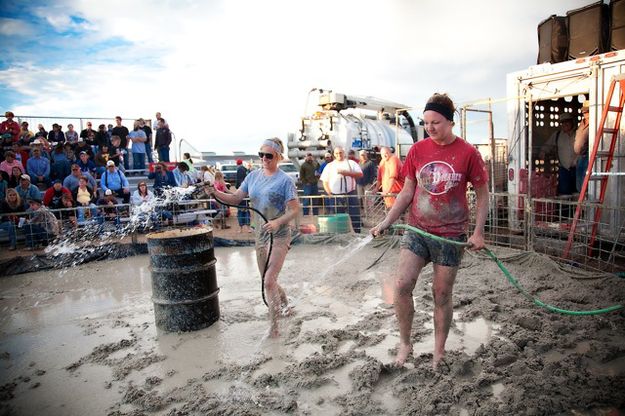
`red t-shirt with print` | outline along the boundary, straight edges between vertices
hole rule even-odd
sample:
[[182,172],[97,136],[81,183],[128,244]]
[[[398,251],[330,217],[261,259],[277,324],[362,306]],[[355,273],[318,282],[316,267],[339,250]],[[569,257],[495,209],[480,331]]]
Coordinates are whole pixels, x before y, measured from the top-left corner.
[[404,177],[417,182],[408,220],[409,224],[424,230],[432,234],[445,237],[457,236],[466,233],[469,211],[466,196],[467,182],[471,182],[475,187],[480,186],[488,182],[488,175],[484,162],[476,148],[457,136],[452,143],[445,145],[438,145],[430,138],[417,142],[411,147],[403,166],[402,173]]

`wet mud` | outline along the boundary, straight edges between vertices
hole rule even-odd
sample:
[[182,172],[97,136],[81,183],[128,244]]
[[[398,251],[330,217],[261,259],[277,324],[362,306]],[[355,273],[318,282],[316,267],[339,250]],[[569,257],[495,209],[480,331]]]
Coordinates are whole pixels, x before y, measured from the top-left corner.
[[[279,280],[286,290],[295,313],[281,320],[280,339],[267,339],[268,320],[252,247],[216,248],[221,319],[209,328],[193,332],[165,333],[155,328],[147,255],[94,263],[63,270],[34,273],[0,279],[0,369],[0,414],[82,415],[87,414],[128,415],[378,415],[383,414],[428,415],[527,415],[617,414],[625,408],[625,313],[621,312],[591,316],[558,315],[536,307],[507,282],[495,263],[479,255],[465,255],[454,289],[454,319],[443,364],[432,370],[433,328],[432,267],[426,266],[414,291],[416,313],[413,324],[414,353],[402,369],[393,365],[399,336],[392,304],[392,279],[398,258],[398,249],[389,250],[371,269],[366,269],[385,249],[369,244],[355,251],[353,246],[293,246]],[[625,280],[609,275],[595,276],[561,266],[543,256],[498,248],[495,252],[530,294],[561,308],[580,310],[594,309],[625,302]]]

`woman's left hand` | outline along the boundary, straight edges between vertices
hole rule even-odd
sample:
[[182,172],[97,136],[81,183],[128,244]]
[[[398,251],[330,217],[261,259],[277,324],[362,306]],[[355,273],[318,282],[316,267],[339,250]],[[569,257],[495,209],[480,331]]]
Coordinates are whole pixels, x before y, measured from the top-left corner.
[[280,225],[277,220],[270,220],[262,226],[263,230],[270,233],[274,233],[275,232],[279,229]]

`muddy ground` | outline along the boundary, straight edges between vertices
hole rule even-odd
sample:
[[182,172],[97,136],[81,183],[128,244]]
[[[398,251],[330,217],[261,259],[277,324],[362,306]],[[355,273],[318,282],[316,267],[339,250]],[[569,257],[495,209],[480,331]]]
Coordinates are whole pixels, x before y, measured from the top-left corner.
[[[431,367],[433,340],[431,283],[432,269],[427,266],[415,290],[414,355],[401,370],[392,366],[399,334],[392,307],[392,277],[399,251],[391,248],[371,270],[365,270],[385,249],[369,244],[358,250],[358,239],[346,246],[294,246],[287,258],[280,280],[294,305],[295,313],[282,321],[280,340],[267,339],[267,311],[262,302],[252,247],[216,248],[221,319],[209,328],[189,333],[164,333],[155,328],[148,255],[83,265],[63,270],[0,278],[0,414],[23,415],[284,415],[353,415],[414,414],[418,415],[619,414],[625,407],[625,312],[593,316],[573,316],[550,313],[535,307],[507,282],[493,261],[465,254],[454,291],[454,318],[445,363],[435,372]],[[543,256],[496,249],[508,268],[532,294],[565,309],[588,310],[625,302],[625,278],[589,276],[574,269],[563,268]]]

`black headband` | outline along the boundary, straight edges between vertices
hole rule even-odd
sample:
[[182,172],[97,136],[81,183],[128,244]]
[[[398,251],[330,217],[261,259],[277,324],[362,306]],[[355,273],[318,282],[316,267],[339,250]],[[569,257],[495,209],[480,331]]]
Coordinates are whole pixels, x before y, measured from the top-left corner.
[[424,112],[427,111],[434,111],[444,116],[448,120],[453,122],[453,111],[451,110],[447,107],[441,104],[435,103],[427,103],[425,107]]

